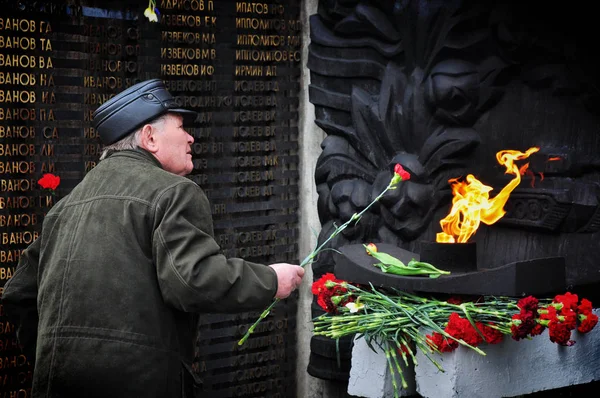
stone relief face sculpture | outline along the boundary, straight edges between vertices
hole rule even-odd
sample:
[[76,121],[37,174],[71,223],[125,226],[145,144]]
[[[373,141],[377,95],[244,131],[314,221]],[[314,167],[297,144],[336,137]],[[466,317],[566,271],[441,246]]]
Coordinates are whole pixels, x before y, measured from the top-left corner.
[[[498,223],[477,232],[479,267],[495,267],[514,261],[553,256],[566,257],[568,284],[580,284],[600,281],[599,267],[589,253],[591,248],[598,247],[600,223],[600,125],[596,61],[591,61],[592,39],[580,30],[586,26],[580,14],[571,19],[566,10],[551,10],[543,3],[526,5],[497,2],[381,0],[321,0],[317,14],[310,18],[311,36],[308,65],[311,71],[310,100],[315,106],[316,122],[326,133],[315,176],[319,197],[318,208],[322,229],[319,240],[324,241],[334,229],[370,203],[389,183],[395,163],[401,163],[413,178],[385,196],[361,222],[335,238],[330,246],[336,248],[352,243],[387,242],[418,252],[420,240],[435,240],[435,233],[440,231],[439,220],[447,214],[452,192],[447,180],[471,173],[498,192],[508,179],[495,161],[495,152],[505,149],[525,150],[536,145],[542,149],[530,159],[530,167],[506,206],[507,214]],[[315,278],[333,270],[332,252],[324,252],[313,266]]]

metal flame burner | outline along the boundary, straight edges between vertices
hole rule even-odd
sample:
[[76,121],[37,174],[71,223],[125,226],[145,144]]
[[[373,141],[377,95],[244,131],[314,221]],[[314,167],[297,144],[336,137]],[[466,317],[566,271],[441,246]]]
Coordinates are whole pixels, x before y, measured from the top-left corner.
[[477,262],[476,243],[443,243],[422,241],[420,244],[421,261],[430,263],[442,270],[453,272],[471,272],[477,270]]

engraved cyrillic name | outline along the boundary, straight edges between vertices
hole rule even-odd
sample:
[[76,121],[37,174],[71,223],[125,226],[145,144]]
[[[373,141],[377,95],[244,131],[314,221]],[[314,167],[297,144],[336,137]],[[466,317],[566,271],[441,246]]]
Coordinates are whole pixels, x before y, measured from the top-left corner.
[[[88,69],[91,71],[96,71],[116,73],[126,72],[127,73],[136,73],[141,70],[141,66],[137,62],[133,61],[109,60],[98,59],[94,58],[90,58],[88,62]],[[126,78],[125,80],[127,86],[134,84],[134,80]]]
[[301,58],[300,51],[270,50],[236,50],[235,57],[236,61],[272,62],[299,62]]
[[35,155],[36,151],[34,144],[12,144],[14,143],[6,144],[0,143],[0,156],[30,156]]
[[27,227],[36,225],[38,221],[38,216],[34,213],[22,213],[20,214],[10,214],[6,215],[2,214],[0,216],[0,227]]
[[0,67],[15,67],[30,68],[49,69],[53,68],[52,58],[50,57],[39,55],[8,54],[0,53]]
[[20,232],[2,232],[0,235],[0,240],[3,245],[9,245],[24,244],[29,245],[38,238],[39,234],[37,231],[22,231]]
[[84,94],[84,104],[87,105],[99,105],[105,102],[109,99],[113,97],[115,94],[96,93],[88,93]]
[[[267,350],[267,351],[248,354],[237,356],[234,360],[234,366],[250,365],[257,364],[279,360],[282,360],[286,358],[286,353],[284,349],[277,349],[273,350]],[[260,323],[257,328],[259,327],[263,328]]]
[[16,49],[26,51],[31,51],[36,50],[37,46],[36,39],[31,37],[6,36],[0,36],[0,48],[5,49]]
[[246,167],[269,166],[276,166],[280,163],[278,162],[279,156],[277,155],[268,155],[264,156],[247,156],[237,157],[235,161],[236,167]]
[[113,90],[119,89],[123,88],[123,78],[116,76],[84,76],[84,87],[97,88],[107,88]]
[[190,60],[216,60],[216,49],[186,48],[161,48],[161,58],[173,59]]
[[[239,198],[260,197],[268,197],[274,194],[274,185],[269,185],[267,186],[246,186],[235,188],[233,190],[233,197]],[[263,255],[269,254],[273,254],[275,252],[269,252],[265,249]],[[244,257],[243,254],[239,256]],[[242,250],[243,248],[238,249]]]
[[245,95],[241,96],[234,96],[234,106],[251,107],[260,107],[264,106],[271,107],[277,106],[277,96],[248,96]]
[[23,250],[0,250],[0,262],[3,263],[17,263],[19,260],[22,254]]
[[124,28],[125,27],[109,24],[110,25],[101,24],[97,25],[93,24],[84,24],[83,27],[83,35],[96,38],[109,39],[117,39],[124,38],[132,40],[135,40],[139,38],[139,34],[138,29],[134,27],[130,27]]
[[263,381],[258,381],[253,383],[245,384],[239,384],[232,388],[233,396],[238,397],[252,396],[257,394],[261,394],[258,396],[265,396],[265,393],[268,392],[268,396],[274,398],[282,398],[281,394],[272,392],[275,390],[280,390],[283,386],[284,381],[280,378],[271,377]]
[[216,43],[215,35],[214,33],[192,32],[168,31],[163,31],[161,34],[161,38],[163,42],[174,43],[180,43],[202,45],[211,45]]
[[214,11],[214,0],[161,0],[160,4],[160,8],[168,10],[171,9],[177,10],[196,11]]
[[216,88],[216,81],[192,80],[170,80],[165,82],[166,88],[171,92],[186,91],[184,92],[193,91],[214,91]]
[[233,351],[240,351],[251,350],[257,348],[261,348],[273,346],[283,345],[285,341],[283,333],[278,333],[267,336],[253,337],[248,339],[244,345],[238,347],[237,341],[233,347]]
[[276,81],[257,81],[249,80],[251,81],[243,80],[236,80],[234,83],[234,90],[237,91],[247,92],[260,91],[268,91],[279,92],[279,83]]
[[286,40],[286,35],[270,35],[248,34],[238,34],[236,44],[246,46],[282,46],[290,44]]
[[27,104],[36,102],[36,95],[35,91],[10,90],[4,90],[0,89],[0,103],[22,103]]
[[274,121],[276,117],[276,111],[242,111],[238,112],[234,112],[234,122],[253,122],[270,121]]
[[29,33],[51,33],[52,31],[50,24],[46,21],[42,21],[19,18],[4,18],[0,17],[0,31],[7,31]]
[[9,120],[28,121],[32,121],[36,120],[36,109],[20,108],[0,108],[0,120]]
[[275,136],[277,131],[276,127],[268,126],[237,126],[233,128],[233,137],[236,138],[241,137],[239,138],[248,137],[270,137]]
[[17,174],[25,174],[34,173],[36,168],[35,166],[35,162],[31,161],[0,161],[0,174],[6,173]]
[[24,139],[35,138],[36,130],[34,126],[14,125],[16,126],[6,125],[0,125],[0,138],[13,138]]
[[269,141],[255,141],[243,142],[245,141],[231,143],[231,152],[241,152],[243,153],[248,152],[259,152],[276,151],[277,147],[276,143],[273,139]]
[[206,142],[195,142],[192,146],[192,153],[197,155],[210,153],[215,154],[224,152],[224,143],[220,142],[212,142],[214,143]]
[[231,106],[232,102],[231,96],[181,96],[176,99],[177,104],[184,107],[202,108],[209,107],[214,107]]
[[[4,268],[0,268],[0,280],[6,280],[11,279],[16,269],[16,267],[2,267]],[[0,253],[0,258],[1,260],[3,256]]]
[[253,18],[236,18],[235,23],[236,29],[242,29],[265,30],[286,30],[287,28],[285,19],[275,19]]
[[217,17],[215,16],[182,15],[170,15],[162,15],[161,19],[161,23],[168,26],[182,26],[191,28],[210,27],[215,27],[217,23]]
[[268,365],[264,366],[259,367],[236,371],[234,380],[241,381],[253,379],[258,378],[269,377],[280,372],[280,365]]
[[211,76],[215,73],[215,69],[213,65],[184,64],[183,64],[160,64],[160,71],[162,75],[171,76]]
[[0,84],[12,85],[33,86],[37,84],[38,80],[35,74],[31,73],[23,72],[8,72],[0,71]]
[[236,12],[239,13],[269,14],[284,14],[284,6],[280,4],[272,4],[257,2],[248,2],[236,1]]

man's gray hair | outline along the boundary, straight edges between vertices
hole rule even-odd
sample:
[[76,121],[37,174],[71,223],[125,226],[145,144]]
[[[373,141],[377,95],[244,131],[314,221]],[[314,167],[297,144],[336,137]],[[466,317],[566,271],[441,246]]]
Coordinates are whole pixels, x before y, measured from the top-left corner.
[[[139,136],[143,127],[143,126],[135,131],[129,134],[120,140],[110,145],[105,146],[99,160],[105,159],[110,153],[115,152],[127,150],[133,150],[137,149],[140,145],[140,141]],[[161,128],[166,118],[167,114],[165,114],[155,119],[149,123],[147,123],[157,128]]]

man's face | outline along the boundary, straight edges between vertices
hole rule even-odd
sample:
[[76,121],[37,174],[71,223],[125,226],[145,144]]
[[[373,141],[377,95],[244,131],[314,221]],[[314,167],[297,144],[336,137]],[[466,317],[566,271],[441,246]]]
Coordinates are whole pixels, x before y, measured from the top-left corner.
[[156,125],[158,131],[156,134],[156,139],[158,143],[158,149],[154,155],[159,161],[164,169],[174,174],[183,176],[189,174],[193,169],[191,146],[194,141],[193,137],[184,130],[183,125],[183,118],[177,114],[170,113],[164,116],[164,121]]

